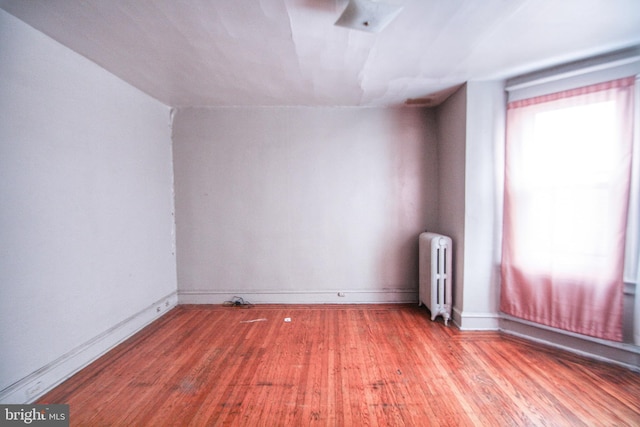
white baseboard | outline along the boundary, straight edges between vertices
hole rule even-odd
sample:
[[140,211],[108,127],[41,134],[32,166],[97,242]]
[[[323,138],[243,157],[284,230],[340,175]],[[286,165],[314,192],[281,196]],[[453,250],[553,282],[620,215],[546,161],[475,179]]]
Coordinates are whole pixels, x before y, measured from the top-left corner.
[[561,330],[510,316],[502,313],[500,323],[500,330],[504,333],[545,345],[597,360],[622,366],[634,371],[640,372],[640,347],[632,344],[608,341]]
[[130,337],[177,305],[178,300],[177,291],[172,293],[157,301],[141,311],[124,320],[102,333],[37,370],[8,387],[0,391],[0,404],[26,404],[31,403],[103,355],[117,345]]
[[497,313],[472,313],[461,311],[454,306],[452,315],[454,323],[461,330],[499,330],[500,324],[500,315]]
[[235,296],[240,297],[251,303],[258,304],[366,304],[389,303],[418,303],[418,294],[416,289],[394,289],[392,290],[371,290],[363,291],[359,290],[345,291],[239,291],[212,291],[206,290],[184,291],[178,291],[178,298],[179,304],[220,304],[230,300]]

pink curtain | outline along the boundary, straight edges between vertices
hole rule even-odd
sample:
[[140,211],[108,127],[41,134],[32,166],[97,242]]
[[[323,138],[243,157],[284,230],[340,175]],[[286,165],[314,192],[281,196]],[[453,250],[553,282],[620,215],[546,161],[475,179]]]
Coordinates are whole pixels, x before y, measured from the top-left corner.
[[507,113],[507,139],[505,163],[505,200],[503,234],[501,309],[504,313],[542,324],[600,338],[622,341],[623,283],[623,266],[632,153],[634,78],[632,77],[535,98],[509,103]]

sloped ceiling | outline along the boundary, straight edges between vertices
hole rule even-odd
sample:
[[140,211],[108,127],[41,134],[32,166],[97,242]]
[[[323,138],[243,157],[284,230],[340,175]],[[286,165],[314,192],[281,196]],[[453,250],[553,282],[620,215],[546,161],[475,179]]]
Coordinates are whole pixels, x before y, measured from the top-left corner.
[[0,7],[162,102],[173,107],[196,106],[298,105],[321,106],[383,106],[410,103],[437,104],[465,81],[508,77],[536,69],[640,44],[640,0],[384,0],[404,7],[396,19],[380,33],[373,34],[335,26],[335,22],[347,5],[344,0],[0,0]]

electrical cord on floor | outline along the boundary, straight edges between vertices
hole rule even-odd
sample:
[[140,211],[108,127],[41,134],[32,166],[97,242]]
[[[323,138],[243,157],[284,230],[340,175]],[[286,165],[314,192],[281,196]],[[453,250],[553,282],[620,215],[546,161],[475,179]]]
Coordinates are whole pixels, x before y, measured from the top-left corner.
[[251,303],[240,297],[236,296],[235,295],[232,299],[223,303],[224,306],[231,306],[247,308],[251,308],[254,304]]

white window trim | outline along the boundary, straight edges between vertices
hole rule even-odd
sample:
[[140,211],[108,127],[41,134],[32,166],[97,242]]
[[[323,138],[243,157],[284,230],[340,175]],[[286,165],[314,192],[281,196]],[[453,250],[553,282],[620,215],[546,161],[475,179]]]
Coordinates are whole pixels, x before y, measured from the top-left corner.
[[630,76],[640,74],[640,45],[630,48],[586,59],[573,62],[512,78],[507,80],[505,89],[508,93],[508,102],[535,97],[541,95],[558,92],[569,89]]

